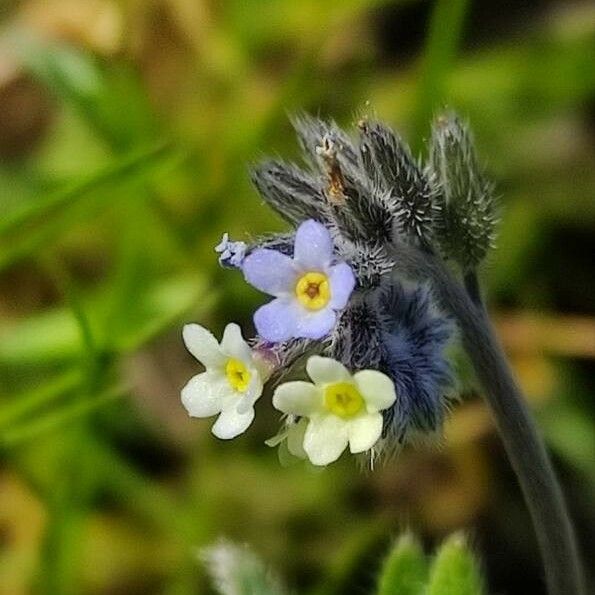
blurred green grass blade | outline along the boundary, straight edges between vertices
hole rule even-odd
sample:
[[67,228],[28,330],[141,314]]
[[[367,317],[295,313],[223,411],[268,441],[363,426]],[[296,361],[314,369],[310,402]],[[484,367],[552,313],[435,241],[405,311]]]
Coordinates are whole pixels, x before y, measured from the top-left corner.
[[[20,231],[24,226],[29,225],[39,219],[45,219],[53,213],[65,207],[70,206],[89,193],[100,190],[104,190],[112,184],[120,183],[147,175],[157,165],[172,155],[172,147],[170,143],[164,142],[150,148],[134,151],[127,155],[116,160],[108,166],[82,180],[76,181],[64,188],[40,198],[33,202],[27,202],[21,207],[5,214],[0,222],[0,240],[4,239],[8,234]],[[110,198],[108,193],[105,198]]]
[[213,306],[217,297],[217,292],[209,287],[206,281],[200,275],[196,274],[191,277],[184,276],[168,278],[148,292],[144,305],[145,313],[143,320],[130,327],[127,332],[118,337],[114,348],[119,352],[127,352],[135,350],[148,342],[153,338],[170,328],[188,312],[192,311],[194,315],[202,314]]
[[82,298],[78,287],[67,268],[61,260],[53,258],[46,258],[45,261],[50,273],[56,282],[56,286],[60,289],[65,301],[69,307],[72,315],[79,328],[79,332],[81,345],[81,351],[83,355],[83,360],[87,362],[96,358],[98,349],[90,321],[89,317],[82,302]]
[[97,396],[88,399],[78,400],[32,421],[0,432],[0,446],[4,448],[14,448],[43,435],[57,430],[86,416],[126,395],[128,391],[119,386],[107,390]]
[[365,581],[369,581],[372,589],[374,576],[380,556],[386,551],[388,543],[385,523],[381,518],[373,522],[361,522],[351,525],[347,542],[337,551],[332,565],[322,583],[317,585],[310,593],[314,595],[342,595],[350,590],[352,585]]
[[[152,249],[147,250],[147,240],[152,235],[147,220],[147,202],[143,193],[139,192],[122,205],[119,212],[120,220],[117,224],[121,230],[116,240],[117,244],[114,269],[106,292],[104,308],[105,316],[102,326],[106,335],[104,341],[107,346],[112,346],[128,335],[137,331],[139,327],[151,322],[155,314],[152,307],[147,300],[138,297],[147,295],[155,281],[153,272],[157,263]],[[168,279],[160,282],[167,286]]]
[[86,525],[88,521],[88,511],[79,505],[73,505],[71,495],[67,493],[60,493],[47,505],[48,521],[45,531],[40,564],[39,593],[46,595],[75,595],[80,592],[81,568],[80,561],[84,550],[82,542],[84,538]]
[[464,536],[460,534],[453,534],[440,547],[431,567],[427,595],[485,595],[485,589],[479,566]]
[[99,437],[89,435],[87,439],[92,457],[92,463],[102,486],[108,492],[130,513],[145,521],[149,521],[167,534],[172,534],[196,545],[195,538],[197,528],[187,521],[189,517],[182,503],[175,498],[160,484],[146,477],[130,463],[123,459],[115,449]]
[[117,184],[121,186],[134,180],[150,176],[153,170],[171,157],[170,146],[165,143],[156,148],[132,155],[85,180],[71,185],[66,189],[51,194],[33,203],[29,203],[15,212],[9,213],[0,225],[0,272],[36,252],[65,232],[80,219],[87,217],[101,206],[112,201],[114,195],[107,191],[111,185]]
[[125,150],[155,138],[157,129],[156,120],[145,92],[136,73],[122,63],[104,63],[90,53],[74,46],[45,40],[23,31],[17,31],[12,34],[12,49],[31,74],[48,88],[58,99],[74,108],[94,133],[116,151]]
[[[88,298],[88,311],[94,315],[90,322],[94,336],[99,337],[99,345],[108,345],[111,353],[127,353],[140,347],[181,320],[191,310],[194,315],[203,314],[213,305],[217,295],[216,290],[210,289],[204,279],[198,274],[162,278],[135,299],[134,303],[137,313],[129,319],[129,325],[121,330],[121,335],[111,339],[100,336],[104,328],[105,317],[109,315],[111,301],[102,295]],[[81,356],[80,329],[69,308],[63,307],[32,316],[4,328],[0,334],[0,365],[21,367],[72,362]]]
[[575,469],[579,472],[590,489],[591,495],[595,494],[595,423],[580,407],[560,398],[540,412],[539,420],[544,430],[548,444],[560,457],[564,459]]
[[12,423],[16,420],[30,414],[37,409],[47,405],[56,401],[75,389],[79,386],[82,380],[82,373],[78,370],[71,370],[53,379],[45,381],[42,385],[24,393],[14,396],[10,401],[0,405],[0,429]]
[[52,364],[72,360],[80,353],[79,329],[69,310],[65,306],[37,314],[3,327],[0,333],[0,364],[17,368],[23,366],[36,366],[46,364]]
[[428,565],[422,547],[414,535],[407,533],[399,537],[382,566],[378,584],[378,595],[423,595],[428,579]]
[[53,452],[53,463],[59,474],[60,481],[54,481],[44,495],[48,516],[45,526],[42,547],[43,555],[40,561],[39,592],[46,595],[78,595],[83,589],[84,561],[88,531],[88,521],[92,499],[97,485],[97,477],[93,468],[89,463],[88,425],[79,421],[66,428],[62,428],[59,440],[46,440]]
[[460,42],[463,30],[464,19],[471,0],[436,0],[430,19],[428,35],[422,60],[421,72],[416,93],[415,111],[413,115],[410,139],[414,152],[419,152],[423,146],[424,140],[428,135],[432,118],[435,110],[442,105],[445,100],[445,83],[452,67]]

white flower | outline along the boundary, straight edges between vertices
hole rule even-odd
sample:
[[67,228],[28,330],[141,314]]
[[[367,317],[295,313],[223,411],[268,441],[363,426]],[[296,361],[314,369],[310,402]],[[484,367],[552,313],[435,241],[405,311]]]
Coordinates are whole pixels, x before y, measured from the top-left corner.
[[206,371],[191,378],[181,392],[181,400],[191,417],[207,417],[220,414],[212,429],[213,434],[222,439],[231,439],[245,431],[254,419],[254,404],[261,394],[263,387],[263,373],[250,348],[242,337],[240,327],[233,322],[226,326],[221,343],[205,328],[197,324],[187,324],[183,330],[183,338],[189,352],[206,367]]
[[313,383],[302,381],[289,382],[278,386],[273,395],[273,405],[282,412],[308,419],[303,436],[303,449],[312,463],[316,465],[325,465],[337,460],[348,445],[353,454],[371,449],[381,436],[383,423],[382,410],[391,406],[396,398],[393,382],[383,373],[372,370],[359,371],[352,375],[342,364],[330,358],[313,356],[308,359],[306,369]]

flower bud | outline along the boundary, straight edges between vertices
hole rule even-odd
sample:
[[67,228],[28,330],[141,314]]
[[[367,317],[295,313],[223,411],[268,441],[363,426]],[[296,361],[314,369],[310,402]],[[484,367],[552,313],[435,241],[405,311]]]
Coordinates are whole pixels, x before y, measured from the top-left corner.
[[439,210],[436,216],[436,233],[445,256],[454,259],[466,270],[474,269],[483,259],[489,248],[493,246],[497,221],[497,203],[493,193],[493,185],[485,178],[484,173],[478,163],[471,135],[467,127],[453,112],[438,118],[433,126],[430,150],[430,160],[431,168],[441,187],[441,192],[438,199]]

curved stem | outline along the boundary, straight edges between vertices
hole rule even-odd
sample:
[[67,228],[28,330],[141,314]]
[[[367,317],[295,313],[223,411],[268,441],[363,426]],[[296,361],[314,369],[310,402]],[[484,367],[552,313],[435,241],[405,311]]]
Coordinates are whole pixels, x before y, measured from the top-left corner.
[[483,308],[483,304],[479,282],[476,271],[474,270],[470,270],[465,273],[464,278],[464,283],[467,293],[474,304]]
[[[425,277],[431,280],[437,297],[445,309],[453,314],[459,324],[463,345],[471,361],[485,397],[490,406],[507,453],[517,477],[533,521],[544,564],[549,595],[581,595],[585,592],[574,532],[559,483],[553,469],[543,441],[516,382],[504,353],[482,304],[474,302],[463,286],[454,277],[441,259],[421,252],[412,246],[395,245],[395,260],[406,274]],[[471,291],[471,295],[478,296],[479,292]]]

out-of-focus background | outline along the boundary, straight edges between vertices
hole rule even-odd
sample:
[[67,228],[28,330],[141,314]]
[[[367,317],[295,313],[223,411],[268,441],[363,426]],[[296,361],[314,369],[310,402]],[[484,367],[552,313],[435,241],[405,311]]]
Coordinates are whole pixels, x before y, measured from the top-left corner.
[[544,593],[542,571],[530,522],[505,455],[480,396],[466,386],[463,403],[453,411],[443,446],[410,449],[368,474],[347,457],[320,473],[301,465],[283,467],[263,441],[277,431],[277,417],[266,397],[260,401],[255,426],[234,442],[220,442],[210,434],[210,421],[188,419],[179,401],[179,389],[199,368],[181,345],[181,324],[195,320],[219,333],[229,319],[251,331],[251,313],[264,299],[234,272],[218,269],[213,247],[225,230],[237,239],[285,227],[261,202],[249,182],[248,165],[267,154],[299,158],[287,114],[304,109],[349,126],[364,113],[393,123],[419,152],[432,114],[443,105],[453,106],[472,123],[478,146],[502,198],[505,211],[498,246],[481,271],[498,331],[539,421],[563,483],[587,565],[592,567],[595,544],[595,133],[595,7],[592,2],[555,0],[466,1],[299,0],[4,0],[0,6],[0,594],[187,594],[212,592],[196,552],[222,535],[251,545],[298,593],[366,594],[390,538],[409,526],[422,536],[428,549],[454,529],[468,529],[483,560],[492,593]]

